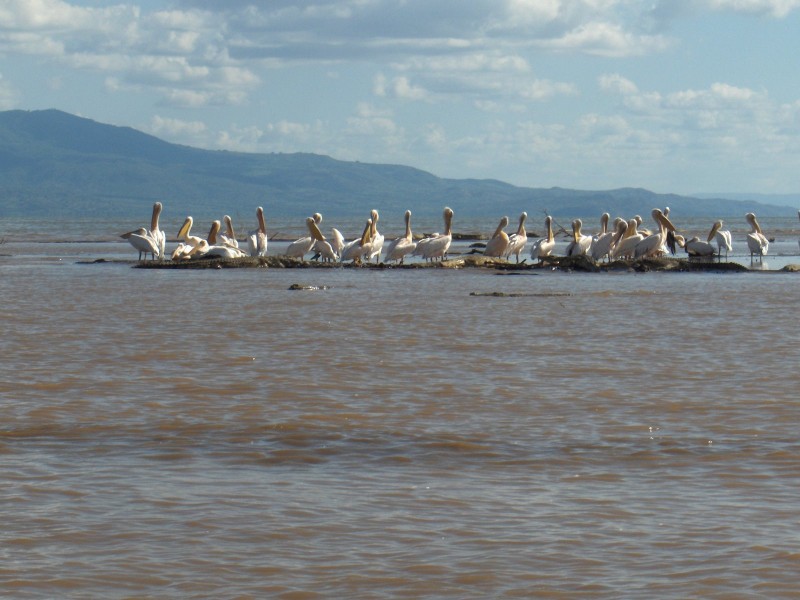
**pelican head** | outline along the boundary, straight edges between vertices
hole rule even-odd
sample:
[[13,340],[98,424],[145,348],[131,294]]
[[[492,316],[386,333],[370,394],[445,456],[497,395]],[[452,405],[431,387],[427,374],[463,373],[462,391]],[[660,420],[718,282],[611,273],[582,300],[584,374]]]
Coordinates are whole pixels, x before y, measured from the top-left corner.
[[219,220],[214,220],[211,225],[207,239],[208,245],[211,246],[216,244],[216,238],[221,228],[221,224]]
[[322,215],[319,213],[317,212],[313,214],[312,217],[315,223],[318,225],[322,222]]
[[713,225],[707,238],[707,241],[710,242],[713,240],[715,235],[719,230],[722,226],[722,221],[718,220]]
[[191,230],[193,223],[193,219],[191,216],[187,216],[183,224],[179,230],[177,236],[180,239],[185,239],[189,234]]

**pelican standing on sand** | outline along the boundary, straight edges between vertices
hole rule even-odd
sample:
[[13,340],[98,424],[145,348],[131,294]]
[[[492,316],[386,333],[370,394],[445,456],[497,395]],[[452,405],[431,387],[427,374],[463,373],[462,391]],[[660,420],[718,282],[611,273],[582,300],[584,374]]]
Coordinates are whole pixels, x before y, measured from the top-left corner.
[[367,219],[364,229],[360,237],[353,240],[345,245],[340,256],[340,262],[351,261],[354,263],[359,262],[365,253],[365,247],[368,243],[370,238],[372,223],[372,219]]
[[[302,258],[313,249],[316,241],[309,229],[309,235],[300,238],[290,243],[284,255],[295,258]],[[315,212],[313,216],[306,219],[307,227],[309,218],[316,224],[322,223],[322,215]]]
[[525,222],[527,218],[527,212],[522,212],[519,218],[519,222],[517,231],[509,236],[509,241],[506,253],[506,258],[510,258],[510,255],[514,254],[516,258],[516,262],[519,263],[519,256],[524,250],[527,243],[527,235],[525,227]]
[[509,217],[503,216],[500,221],[490,240],[486,244],[483,254],[488,257],[501,257],[505,255],[509,242],[509,235],[503,230],[509,223]]
[[371,261],[374,257],[377,263],[379,261],[384,242],[384,235],[379,233],[377,226],[379,215],[377,210],[373,209],[371,212],[372,224],[369,254],[366,258]]
[[657,256],[664,252],[667,234],[667,231],[675,232],[675,227],[659,208],[654,208],[651,213],[652,217],[655,222],[657,227],[657,231],[646,237],[637,244],[634,248],[634,258]]
[[551,255],[555,245],[555,240],[552,225],[552,216],[547,215],[545,219],[545,225],[547,233],[545,238],[537,239],[532,245],[530,255],[531,253],[531,258],[536,259],[541,263],[544,258]]
[[314,240],[314,244],[312,248],[318,257],[322,258],[322,262],[334,262],[338,257],[330,243],[326,239],[319,228],[318,223],[314,217],[306,218],[306,224],[309,230],[310,235]]
[[610,216],[606,211],[601,217],[601,230],[599,234],[593,238],[589,253],[594,260],[600,260],[608,256],[612,248],[612,244],[615,238],[616,230],[616,221],[614,229],[608,231],[608,223]]
[[253,230],[248,233],[248,252],[251,257],[263,256],[267,255],[268,238],[267,237],[265,220],[263,212],[263,208],[259,206],[256,210],[256,215],[258,224],[257,229]]
[[405,221],[405,234],[391,241],[384,251],[384,262],[395,261],[402,265],[406,255],[414,251],[417,245],[413,240],[410,222],[412,214],[410,210],[406,210],[404,215]]
[[582,223],[581,219],[576,219],[572,221],[573,239],[569,244],[565,252],[566,256],[574,256],[585,255],[587,254],[592,243],[592,237],[581,233]]
[[751,226],[751,232],[747,234],[747,242],[752,261],[754,255],[758,255],[759,259],[768,253],[769,241],[763,233],[760,226],[757,221],[755,214],[751,212],[746,214],[745,217],[748,222]]
[[143,226],[135,230],[125,233],[119,236],[126,240],[140,253],[138,258],[141,262],[143,256],[146,261],[148,253],[154,258],[159,255],[159,250],[158,246],[153,238]]
[[165,251],[166,237],[164,231],[159,228],[159,217],[162,210],[162,204],[159,202],[155,202],[153,206],[150,229],[149,234],[153,239],[158,249],[158,255],[159,260],[163,260],[165,256]]
[[719,220],[713,224],[707,239],[708,242],[716,241],[718,248],[717,256],[721,257],[722,250],[725,249],[727,260],[728,252],[732,251],[731,235],[731,231],[721,229],[723,222]]
[[443,218],[445,227],[444,232],[440,235],[422,240],[418,244],[417,249],[418,253],[423,242],[425,242],[420,253],[424,259],[433,261],[437,258],[444,261],[452,241],[452,221],[454,214],[453,210],[446,206],[443,212]]
[[613,252],[613,257],[632,258],[635,250],[636,245],[644,239],[644,235],[638,232],[638,224],[637,219],[633,218],[628,221],[623,237],[617,243]]

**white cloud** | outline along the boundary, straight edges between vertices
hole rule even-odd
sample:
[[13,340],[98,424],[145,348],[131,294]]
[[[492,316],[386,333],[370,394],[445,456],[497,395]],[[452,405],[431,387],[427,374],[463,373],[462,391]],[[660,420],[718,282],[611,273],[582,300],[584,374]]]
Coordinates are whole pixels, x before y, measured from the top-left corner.
[[729,10],[739,12],[762,14],[769,14],[775,17],[780,18],[786,17],[789,13],[796,9],[800,8],[800,0],[708,0],[709,5],[716,10]]

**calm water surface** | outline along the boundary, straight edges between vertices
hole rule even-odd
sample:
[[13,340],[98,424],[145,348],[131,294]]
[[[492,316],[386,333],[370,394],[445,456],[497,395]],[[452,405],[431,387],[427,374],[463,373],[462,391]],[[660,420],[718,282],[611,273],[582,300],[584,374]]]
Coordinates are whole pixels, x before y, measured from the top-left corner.
[[[800,487],[799,276],[774,272],[734,274],[502,274],[486,270],[140,270],[121,263],[77,264],[84,257],[130,255],[130,247],[86,234],[75,224],[75,237],[66,244],[38,244],[12,234],[0,249],[0,316],[4,328],[0,382],[1,589],[12,598],[792,598],[800,595],[797,491]],[[292,283],[330,286],[314,293],[288,290]],[[495,291],[524,293],[516,298],[471,296]]]

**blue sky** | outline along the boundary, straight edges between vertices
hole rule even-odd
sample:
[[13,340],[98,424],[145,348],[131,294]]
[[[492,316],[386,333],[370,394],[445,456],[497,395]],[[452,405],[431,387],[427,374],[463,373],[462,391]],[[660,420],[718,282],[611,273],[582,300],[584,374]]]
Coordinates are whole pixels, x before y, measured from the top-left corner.
[[5,0],[0,5],[0,110],[56,108],[106,123],[131,126],[172,142],[207,148],[259,152],[314,152],[345,160],[405,164],[452,178],[493,178],[524,186],[605,189],[628,186],[675,193],[749,192],[791,194],[800,192],[800,0],[219,0],[146,0],[115,1]]

